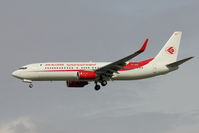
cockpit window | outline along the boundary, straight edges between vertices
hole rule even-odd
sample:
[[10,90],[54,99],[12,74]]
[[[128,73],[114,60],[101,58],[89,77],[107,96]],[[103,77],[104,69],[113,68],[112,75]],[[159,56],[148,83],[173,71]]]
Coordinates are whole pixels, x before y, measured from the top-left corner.
[[19,69],[23,69],[24,70],[28,68],[26,67],[22,67]]

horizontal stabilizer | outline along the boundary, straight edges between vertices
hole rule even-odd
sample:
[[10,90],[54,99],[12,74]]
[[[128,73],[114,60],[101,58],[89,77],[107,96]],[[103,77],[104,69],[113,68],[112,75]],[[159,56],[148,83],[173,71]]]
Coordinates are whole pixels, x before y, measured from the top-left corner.
[[177,67],[182,64],[191,59],[195,57],[188,57],[190,58],[183,59],[175,62],[167,65],[167,67]]

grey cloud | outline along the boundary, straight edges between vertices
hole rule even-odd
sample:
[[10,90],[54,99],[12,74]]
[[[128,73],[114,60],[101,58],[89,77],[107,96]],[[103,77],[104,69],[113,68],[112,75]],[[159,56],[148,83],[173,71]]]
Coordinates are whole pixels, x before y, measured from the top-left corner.
[[199,123],[195,124],[187,125],[184,125],[178,126],[172,130],[171,130],[167,132],[164,133],[189,133],[187,132],[192,133],[198,133],[199,131]]
[[21,117],[15,120],[12,120],[1,124],[0,127],[0,133],[38,133],[36,127],[35,123],[29,118],[27,117]]
[[[173,113],[148,112],[147,112],[138,112],[133,115],[129,115],[123,116],[120,115],[114,116],[111,114],[108,116],[104,116],[92,118],[91,117],[79,118],[75,120],[65,120],[60,126],[62,127],[56,127],[52,124],[48,124],[45,122],[35,122],[29,117],[21,117],[17,119],[2,123],[0,126],[0,132],[5,133],[52,133],[57,132],[55,133],[74,132],[78,133],[82,132],[94,132],[98,133],[103,132],[111,132],[118,133],[122,132],[129,133],[133,132],[142,133],[149,131],[155,133],[170,133],[183,131],[183,133],[186,131],[189,132],[194,131],[194,133],[198,130],[198,121],[195,121],[195,116],[199,114],[195,113],[183,113],[179,114]],[[110,111],[106,113],[111,113]]]
[[186,117],[185,117],[181,114],[162,113],[156,112],[144,112],[142,113],[138,113],[133,115],[125,116],[113,116],[115,117],[108,116],[95,118],[79,119],[77,120],[79,121],[73,121],[73,120],[68,123],[67,123],[65,131],[70,132],[74,132],[78,133],[83,131],[88,132],[94,132],[98,133],[103,132],[111,132],[118,133],[123,132],[128,133],[135,132],[140,133],[144,133],[149,131],[155,133],[162,133],[167,132],[173,130],[177,127],[179,127],[183,125],[193,125],[198,124],[191,121],[190,120],[185,124],[182,123],[188,121]]

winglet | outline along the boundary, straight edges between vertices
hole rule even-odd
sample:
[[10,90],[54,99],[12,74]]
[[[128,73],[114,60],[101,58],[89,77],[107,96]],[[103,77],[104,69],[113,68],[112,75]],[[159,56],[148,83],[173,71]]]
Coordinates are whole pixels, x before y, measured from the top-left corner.
[[148,43],[148,40],[150,39],[146,39],[139,51],[142,52],[144,52]]

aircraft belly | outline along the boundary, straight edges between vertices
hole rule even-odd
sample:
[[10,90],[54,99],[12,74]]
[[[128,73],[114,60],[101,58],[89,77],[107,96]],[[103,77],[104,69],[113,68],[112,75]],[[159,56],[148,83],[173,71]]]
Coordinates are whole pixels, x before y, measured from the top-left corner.
[[134,80],[147,78],[152,77],[156,75],[152,69],[144,69],[146,70],[140,69],[135,69],[137,70],[123,71],[119,72],[119,74],[115,74],[112,78],[114,80]]

